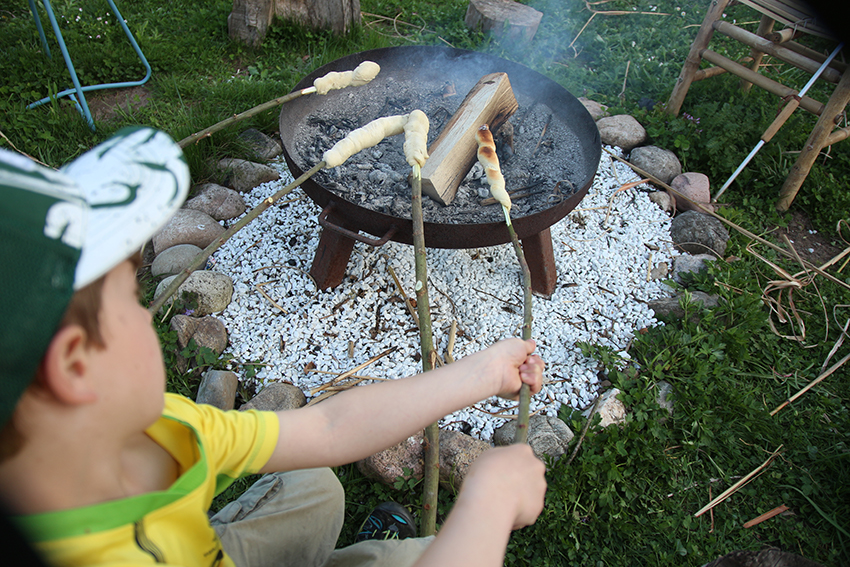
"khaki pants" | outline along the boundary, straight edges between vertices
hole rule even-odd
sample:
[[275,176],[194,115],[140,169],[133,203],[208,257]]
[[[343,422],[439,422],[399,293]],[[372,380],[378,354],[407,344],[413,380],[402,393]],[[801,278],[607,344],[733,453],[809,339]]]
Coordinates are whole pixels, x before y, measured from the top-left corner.
[[424,551],[432,538],[414,538],[403,540],[367,541],[336,550],[335,546],[343,523],[344,509],[344,492],[335,474],[329,469],[311,469],[265,475],[237,499],[226,506],[210,519],[226,552],[239,567],[258,567],[265,566],[288,567],[410,567]]

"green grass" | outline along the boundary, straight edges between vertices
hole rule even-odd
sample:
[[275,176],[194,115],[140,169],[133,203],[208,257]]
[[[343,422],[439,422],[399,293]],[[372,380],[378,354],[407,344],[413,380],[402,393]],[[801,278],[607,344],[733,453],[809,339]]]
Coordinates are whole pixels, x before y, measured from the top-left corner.
[[[612,352],[582,344],[621,391],[630,413],[624,427],[592,431],[569,468],[564,461],[551,464],[546,508],[535,525],[515,533],[508,550],[508,565],[701,565],[729,551],[776,546],[828,565],[850,565],[850,417],[848,413],[850,367],[846,366],[772,418],[768,412],[818,376],[848,314],[850,292],[822,278],[793,294],[794,302],[806,325],[806,340],[801,343],[781,338],[771,330],[761,290],[778,274],[747,251],[748,239],[734,232],[727,253],[742,260],[716,265],[691,286],[723,297],[717,309],[638,333],[629,352],[633,362],[624,366]],[[466,0],[362,0],[362,12],[397,19],[397,24],[365,15],[365,25],[342,37],[277,21],[261,48],[251,49],[229,41],[226,28],[230,0],[139,0],[118,5],[153,67],[148,104],[99,123],[93,134],[66,99],[28,111],[25,104],[69,86],[69,79],[54,41],[52,61],[44,57],[26,3],[0,3],[0,112],[0,146],[13,146],[51,165],[61,165],[127,124],[156,125],[179,138],[285,93],[313,69],[348,53],[392,45],[437,44],[484,51],[523,63],[557,81],[577,96],[587,96],[640,119],[656,144],[675,150],[687,170],[704,172],[718,188],[752,148],[775,115],[778,100],[756,88],[742,96],[736,78],[724,76],[692,85],[679,118],[638,107],[640,99],[662,102],[667,100],[708,2],[623,0],[594,5],[596,10],[655,11],[661,15],[590,15],[583,2],[528,1],[545,15],[532,46],[501,45],[463,27]],[[790,218],[773,210],[777,193],[815,119],[800,109],[726,192],[725,216],[758,235]],[[62,26],[83,83],[137,80],[144,72],[119,29],[105,23],[107,2],[53,1],[57,14],[73,21]],[[849,218],[850,143],[838,144],[812,170],[793,207],[805,211],[818,229],[846,248],[835,232],[838,222]],[[348,493],[348,518],[340,543],[348,544],[369,508],[391,498],[418,509],[421,497],[416,482],[400,481],[393,487],[377,486],[349,465],[338,470]],[[208,179],[207,159],[240,152],[235,133],[250,125],[271,133],[279,129],[274,109],[187,149],[194,181]],[[197,372],[178,375],[172,370],[177,348],[166,317],[159,325],[172,389],[191,396],[197,391]],[[757,468],[781,444],[782,453],[765,472],[709,514],[694,518],[696,511],[742,476]],[[673,384],[676,410],[670,417],[654,401],[658,379]],[[727,10],[727,18],[755,31],[757,17],[743,6]],[[769,72],[798,89],[809,77],[786,67],[772,67]],[[743,523],[783,503],[791,512],[745,530]],[[747,54],[747,49],[719,38],[711,47],[734,59]],[[792,274],[800,270],[795,264],[760,246],[759,252]],[[186,352],[202,365],[240,364],[247,361],[210,360],[207,352]],[[440,518],[450,510],[453,493],[441,491]],[[584,424],[580,417],[564,410],[562,416],[577,432]],[[789,336],[801,330],[774,318],[778,331]],[[817,84],[811,95],[825,101],[824,86]],[[829,49],[821,40],[808,39],[813,49]],[[848,352],[846,343],[831,359],[831,364]],[[227,497],[238,493],[245,483],[236,483]],[[849,281],[846,269],[836,276]]]

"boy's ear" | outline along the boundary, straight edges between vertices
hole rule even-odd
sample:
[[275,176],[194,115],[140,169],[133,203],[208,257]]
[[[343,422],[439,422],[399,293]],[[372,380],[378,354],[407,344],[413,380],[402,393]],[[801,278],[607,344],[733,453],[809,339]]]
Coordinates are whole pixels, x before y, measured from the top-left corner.
[[87,333],[83,327],[71,324],[64,327],[55,334],[42,361],[40,383],[61,403],[72,405],[85,404],[96,401],[98,397],[94,382],[90,377],[91,364]]

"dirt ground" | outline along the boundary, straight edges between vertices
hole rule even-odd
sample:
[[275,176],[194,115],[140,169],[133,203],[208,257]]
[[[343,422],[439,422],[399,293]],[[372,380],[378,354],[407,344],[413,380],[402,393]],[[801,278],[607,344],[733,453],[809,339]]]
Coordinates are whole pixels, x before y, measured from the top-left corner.
[[148,103],[151,93],[144,85],[136,87],[95,91],[86,94],[86,100],[94,120],[101,121],[113,119],[120,113],[130,113],[133,109],[145,107]]
[[[793,211],[791,221],[787,227],[777,227],[773,234],[781,242],[782,235],[786,235],[792,243],[795,249],[802,259],[808,261],[817,266],[821,266],[842,252],[849,244],[843,244],[836,238],[831,238],[814,231],[811,222],[803,211]],[[840,260],[833,268],[839,268],[844,260]]]

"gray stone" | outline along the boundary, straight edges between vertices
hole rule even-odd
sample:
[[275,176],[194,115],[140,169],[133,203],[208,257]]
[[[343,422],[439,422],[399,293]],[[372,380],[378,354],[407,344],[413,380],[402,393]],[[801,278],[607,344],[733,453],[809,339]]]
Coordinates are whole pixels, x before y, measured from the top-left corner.
[[460,432],[451,430],[440,430],[440,482],[458,489],[462,484],[472,463],[482,454],[491,448],[490,444]]
[[676,208],[676,202],[675,197],[666,191],[655,191],[649,193],[649,199],[665,212],[673,214]]
[[151,275],[155,277],[175,275],[188,267],[198,254],[202,252],[201,248],[192,244],[179,244],[168,248],[159,253],[154,259],[151,265]]
[[579,100],[590,114],[594,121],[598,120],[603,117],[608,116],[608,107],[597,102],[584,97],[579,97]]
[[261,391],[250,400],[239,408],[241,412],[253,409],[263,411],[283,411],[296,409],[306,405],[306,397],[302,390],[293,384],[284,382],[273,382],[264,387]]
[[[228,345],[228,334],[225,326],[219,319],[209,316],[199,318],[181,314],[177,314],[171,319],[170,328],[177,333],[177,344],[180,351],[186,348],[193,339],[197,346],[211,349],[216,355],[220,355]],[[191,361],[178,352],[176,358],[177,367],[180,372],[186,372],[191,365]]]
[[211,405],[226,411],[234,408],[235,401],[238,384],[238,377],[232,371],[209,370],[204,375],[201,381],[196,399],[197,403]]
[[239,134],[239,138],[250,147],[256,157],[264,161],[270,160],[278,156],[282,153],[282,147],[279,142],[256,129],[252,128],[246,130]]
[[674,178],[682,173],[682,166],[676,155],[672,151],[653,146],[635,147],[631,152],[629,158],[630,163],[657,178],[668,185]]
[[675,217],[671,224],[671,238],[680,250],[693,254],[713,254],[720,258],[724,255],[729,238],[729,234],[722,222],[710,215],[693,211],[687,211]]
[[[554,416],[534,415],[529,417],[528,442],[535,454],[542,459],[544,455],[557,459],[567,451],[569,444],[574,437],[573,433],[563,421]],[[513,443],[516,430],[516,420],[510,420],[496,430],[493,437],[493,443],[498,446],[505,446]]]
[[166,249],[179,244],[192,244],[201,248],[205,248],[222,234],[225,230],[221,224],[207,214],[200,211],[188,209],[179,209],[170,220],[153,238],[154,251],[157,255]]
[[[357,467],[364,476],[391,486],[398,477],[422,479],[424,466],[424,456],[423,447],[424,439],[421,432],[389,448],[357,462]],[[405,469],[411,473],[408,475]]]
[[[620,390],[616,388],[612,388],[601,395],[601,399],[598,406],[597,412],[601,419],[600,426],[604,428],[614,424],[621,424],[625,422],[625,417],[626,413],[624,404],[619,399]],[[592,408],[592,406],[583,413],[584,417],[588,417]]]
[[[230,303],[233,291],[233,283],[231,277],[218,272],[199,270],[191,274],[172,297],[168,299],[164,308],[174,302],[175,296],[190,294],[186,299],[194,297],[197,301],[197,306],[192,314],[197,317],[201,317],[224,310]],[[171,276],[161,281],[155,291],[155,298],[160,295],[176,276]]]
[[178,314],[171,318],[170,329],[176,333],[177,337],[177,344],[180,349],[185,348],[189,343],[198,325],[199,319],[188,315]]
[[667,410],[668,415],[672,416],[674,411],[674,403],[671,394],[673,394],[673,388],[671,384],[665,381],[660,381],[656,383],[657,393],[656,401],[660,407]]
[[[684,317],[685,313],[681,306],[680,298],[683,296],[677,296],[675,297],[663,298],[650,301],[648,305],[653,311],[657,319],[680,319]],[[708,309],[717,306],[719,297],[716,295],[710,295],[700,291],[695,291],[690,293],[690,304],[702,304],[702,307]]]
[[238,217],[247,210],[247,206],[242,197],[238,192],[214,183],[208,183],[199,187],[197,195],[185,203],[184,208],[196,210],[206,213],[216,220],[229,220]]
[[[424,439],[421,432],[396,445],[357,462],[358,469],[368,477],[390,485],[399,477],[422,479],[424,469]],[[440,430],[440,483],[448,487],[459,488],[466,476],[470,465],[484,452],[491,448],[490,444],[462,433],[450,430]],[[405,469],[409,470],[411,475],[405,474]]]
[[271,167],[236,158],[228,158],[218,161],[218,167],[222,173],[222,184],[240,192],[246,192],[264,183],[279,179],[280,176],[278,171]]
[[697,273],[708,268],[707,262],[712,262],[717,259],[713,255],[707,254],[698,254],[696,255],[684,254],[674,259],[673,278],[676,282],[682,284],[683,282],[682,274],[689,273]]
[[701,209],[690,201],[695,202],[703,206],[709,211],[714,212],[715,208],[710,202],[710,183],[708,178],[705,174],[693,172],[687,172],[677,176],[670,182],[670,186],[691,201],[681,198],[677,199],[677,206],[680,211],[695,211],[702,212]]
[[602,144],[619,147],[627,152],[646,141],[647,136],[646,131],[642,125],[633,117],[629,115],[617,115],[613,116],[600,118],[596,123],[598,129],[600,133]]

